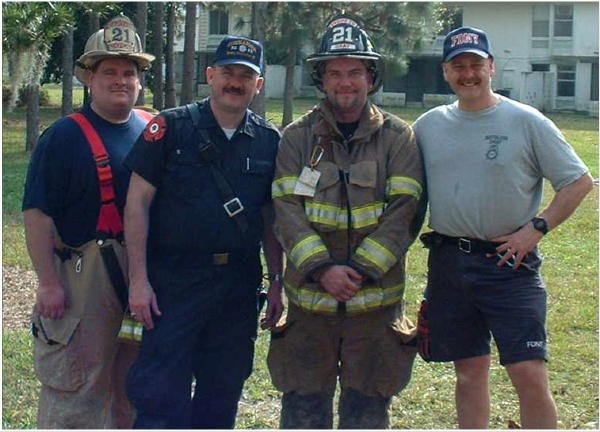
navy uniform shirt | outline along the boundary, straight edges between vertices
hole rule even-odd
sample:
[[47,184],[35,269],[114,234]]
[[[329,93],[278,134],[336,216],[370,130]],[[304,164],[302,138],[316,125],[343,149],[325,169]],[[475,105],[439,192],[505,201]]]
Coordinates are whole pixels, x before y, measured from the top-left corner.
[[[22,210],[37,208],[52,218],[62,241],[71,246],[76,247],[96,238],[96,228],[100,207],[100,196],[96,166],[90,146],[78,124],[71,118],[65,117],[52,124],[41,136],[32,155],[25,186]],[[118,124],[109,122],[97,115],[87,104],[80,112],[85,115],[99,134],[110,157],[117,207],[121,213],[124,208],[130,173],[123,165],[123,161],[145,126],[146,121],[134,113],[127,122]]]
[[262,207],[271,201],[271,184],[274,175],[275,161],[280,135],[273,125],[249,111],[229,141],[213,116],[208,99],[198,102],[200,113],[199,128],[206,129],[217,150],[219,164],[234,191],[243,204],[249,226],[248,241],[243,241],[235,221],[228,215],[223,207],[223,200],[215,184],[209,163],[201,157],[199,146],[203,141],[192,120],[186,106],[166,110],[149,123],[126,160],[126,166],[139,175],[157,189],[150,211],[148,243],[148,262],[162,262],[170,256],[190,257],[190,266],[195,256],[226,252],[258,251],[263,232]]

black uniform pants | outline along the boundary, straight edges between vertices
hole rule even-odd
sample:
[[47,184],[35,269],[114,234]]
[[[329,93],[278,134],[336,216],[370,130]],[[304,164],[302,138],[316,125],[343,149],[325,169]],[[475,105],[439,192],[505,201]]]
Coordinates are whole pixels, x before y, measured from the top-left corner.
[[170,271],[160,272],[151,278],[162,315],[155,320],[155,328],[150,331],[144,331],[140,355],[129,372],[127,383],[128,396],[137,410],[137,419],[134,427],[140,429],[232,429],[235,424],[238,403],[245,380],[249,377],[252,369],[257,320],[256,281],[248,283],[248,271],[240,267],[223,266],[185,272]]

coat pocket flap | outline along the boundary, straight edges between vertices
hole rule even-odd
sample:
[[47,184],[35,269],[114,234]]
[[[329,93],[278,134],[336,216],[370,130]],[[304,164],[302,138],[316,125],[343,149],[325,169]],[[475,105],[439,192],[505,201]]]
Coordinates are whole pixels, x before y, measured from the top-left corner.
[[377,179],[377,163],[374,161],[363,161],[358,163],[357,163],[350,166],[349,174],[349,183],[351,184],[369,188],[375,188]]
[[336,165],[330,162],[325,161],[320,163],[316,168],[321,174],[317,186],[317,190],[323,190],[328,188],[339,182],[340,178],[339,169]]

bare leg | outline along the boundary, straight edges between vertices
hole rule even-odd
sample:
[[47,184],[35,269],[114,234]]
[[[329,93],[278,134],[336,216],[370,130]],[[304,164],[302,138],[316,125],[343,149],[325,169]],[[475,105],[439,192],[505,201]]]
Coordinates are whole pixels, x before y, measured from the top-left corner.
[[462,429],[487,429],[489,426],[490,404],[489,385],[489,369],[491,360],[489,355],[473,357],[456,361],[454,362],[457,379],[455,394],[459,428]]
[[522,427],[528,429],[553,429],[557,428],[557,409],[552,395],[549,388],[549,383],[545,361],[541,360],[530,360],[512,364],[507,366],[506,369],[517,392],[520,403],[520,412]]

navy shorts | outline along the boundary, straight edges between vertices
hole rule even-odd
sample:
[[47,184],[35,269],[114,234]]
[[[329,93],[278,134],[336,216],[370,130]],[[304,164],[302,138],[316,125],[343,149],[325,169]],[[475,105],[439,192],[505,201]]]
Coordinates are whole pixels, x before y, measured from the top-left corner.
[[507,265],[497,267],[497,257],[487,257],[485,253],[467,253],[459,250],[455,244],[439,244],[430,249],[428,286],[425,293],[428,319],[430,361],[452,361],[490,354],[490,344],[492,335],[500,355],[500,363],[504,365],[532,359],[548,359],[546,327],[546,315],[547,295],[544,283],[539,273],[541,257],[537,248],[528,254],[524,261],[529,268],[522,266],[515,270]]

